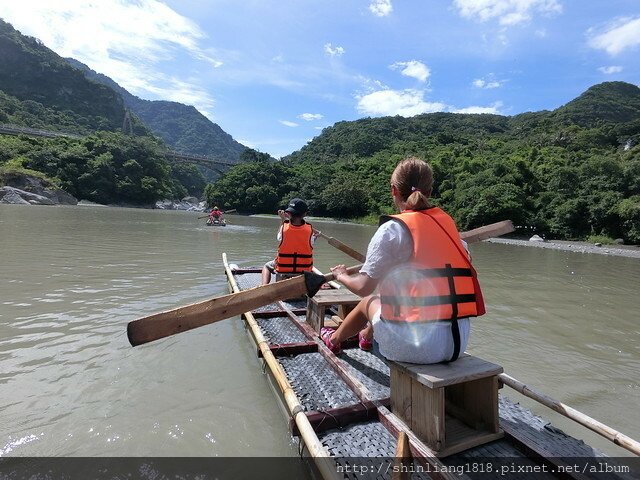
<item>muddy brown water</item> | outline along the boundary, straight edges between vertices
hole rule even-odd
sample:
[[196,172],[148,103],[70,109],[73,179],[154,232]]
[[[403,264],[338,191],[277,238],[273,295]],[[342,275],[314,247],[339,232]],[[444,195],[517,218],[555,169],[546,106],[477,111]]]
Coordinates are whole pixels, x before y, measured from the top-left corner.
[[[228,216],[228,227],[206,227],[197,213],[81,206],[51,207],[0,205],[0,456],[295,456],[297,449],[240,319],[231,319],[136,348],[129,347],[125,331],[128,320],[228,292],[220,255],[242,266],[260,266],[274,255],[278,222],[275,218]],[[640,316],[637,302],[640,291],[640,259],[574,253],[485,243],[471,246],[488,307],[488,316],[474,320],[469,352],[503,365],[508,374],[636,439],[640,438]],[[625,451],[505,387],[504,391],[569,433],[613,455],[625,455]],[[318,221],[316,227],[363,252],[374,230],[370,227]],[[316,250],[316,265],[323,270],[337,263],[355,263],[319,238]]]

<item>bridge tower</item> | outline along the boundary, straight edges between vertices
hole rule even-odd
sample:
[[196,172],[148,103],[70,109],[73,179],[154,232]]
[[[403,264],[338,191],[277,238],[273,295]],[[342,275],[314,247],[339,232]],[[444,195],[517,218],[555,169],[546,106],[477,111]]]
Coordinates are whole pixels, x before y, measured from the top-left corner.
[[133,135],[133,129],[131,120],[130,111],[127,109],[125,109],[125,114],[124,116],[122,129],[123,133],[129,135]]

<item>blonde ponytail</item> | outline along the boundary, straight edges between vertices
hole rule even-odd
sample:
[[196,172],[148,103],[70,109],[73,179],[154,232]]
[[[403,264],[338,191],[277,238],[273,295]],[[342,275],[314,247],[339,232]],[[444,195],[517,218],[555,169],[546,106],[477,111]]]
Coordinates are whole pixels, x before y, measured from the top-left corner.
[[399,162],[394,171],[391,178],[391,183],[395,186],[406,205],[407,209],[414,210],[423,210],[431,206],[429,199],[432,191],[433,183],[433,172],[430,166],[422,160],[415,157],[410,157]]

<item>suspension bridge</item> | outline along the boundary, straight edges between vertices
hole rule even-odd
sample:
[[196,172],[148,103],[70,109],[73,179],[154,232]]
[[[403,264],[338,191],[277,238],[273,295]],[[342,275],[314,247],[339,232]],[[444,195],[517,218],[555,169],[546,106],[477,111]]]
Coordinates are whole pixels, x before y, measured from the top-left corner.
[[[168,159],[178,162],[190,163],[203,166],[213,170],[222,174],[224,169],[237,165],[237,163],[217,157],[188,154],[171,150],[168,150],[165,154]],[[21,135],[50,138],[55,138],[59,137],[79,139],[84,136],[76,134],[24,127],[20,126],[5,124],[0,124],[0,134],[17,136]]]

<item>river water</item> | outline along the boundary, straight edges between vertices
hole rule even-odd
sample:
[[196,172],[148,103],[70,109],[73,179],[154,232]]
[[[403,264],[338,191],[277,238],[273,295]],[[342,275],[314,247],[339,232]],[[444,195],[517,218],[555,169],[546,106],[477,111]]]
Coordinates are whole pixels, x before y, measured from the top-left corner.
[[[291,441],[285,421],[239,317],[135,348],[130,347],[125,333],[127,322],[151,313],[227,293],[221,255],[226,251],[231,262],[244,266],[259,266],[274,256],[277,219],[230,216],[227,228],[206,227],[196,213],[82,206],[50,207],[0,205],[0,456],[297,456],[297,442]],[[471,246],[487,302],[488,315],[474,321],[469,352],[503,365],[508,374],[636,439],[640,438],[640,317],[637,303],[640,292],[640,260],[484,243]],[[505,387],[503,392],[519,400],[566,431],[613,455],[625,455],[625,451]],[[317,222],[314,226],[363,252],[374,228],[347,224]],[[355,263],[320,239],[316,249],[316,265],[323,270],[337,263]]]

